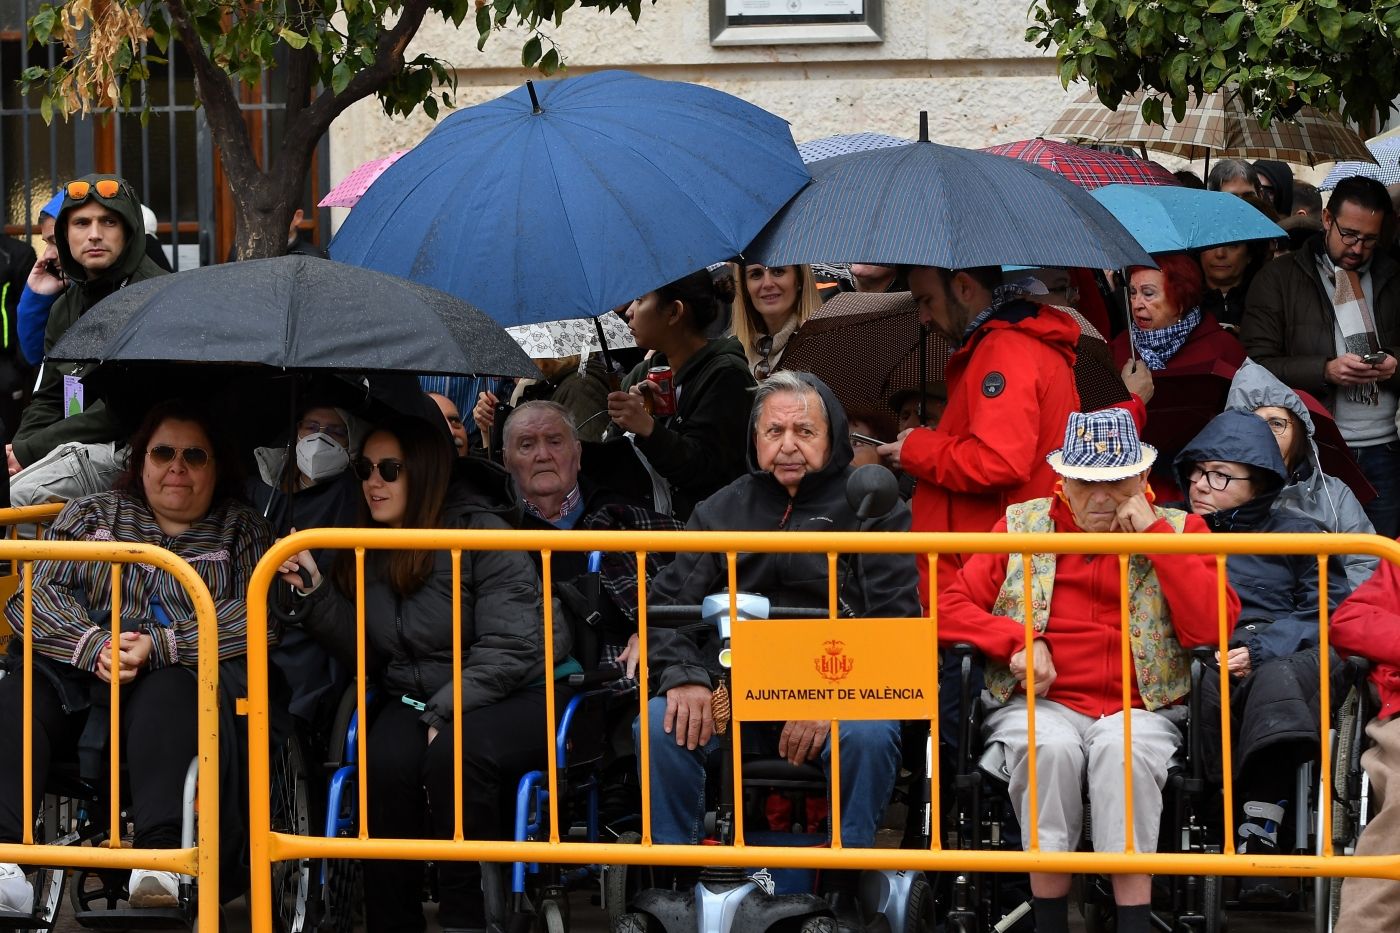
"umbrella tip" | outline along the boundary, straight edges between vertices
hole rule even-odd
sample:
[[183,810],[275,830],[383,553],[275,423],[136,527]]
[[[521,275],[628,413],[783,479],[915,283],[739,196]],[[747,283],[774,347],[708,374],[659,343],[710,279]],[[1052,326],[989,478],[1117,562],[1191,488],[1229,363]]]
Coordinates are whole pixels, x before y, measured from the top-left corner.
[[929,142],[928,111],[920,111],[919,116],[919,142]]
[[532,80],[527,80],[526,84],[528,93],[532,103],[534,115],[542,112],[535,88]]

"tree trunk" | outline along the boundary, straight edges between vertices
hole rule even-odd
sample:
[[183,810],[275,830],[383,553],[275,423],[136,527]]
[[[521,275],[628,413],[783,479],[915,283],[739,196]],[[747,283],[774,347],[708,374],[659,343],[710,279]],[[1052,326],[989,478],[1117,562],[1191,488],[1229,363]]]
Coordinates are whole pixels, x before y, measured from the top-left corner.
[[282,255],[286,252],[289,228],[294,209],[291,199],[280,199],[269,205],[258,203],[261,199],[238,196],[236,192],[233,200],[235,211],[236,228],[234,246],[234,259],[239,260],[269,258]]

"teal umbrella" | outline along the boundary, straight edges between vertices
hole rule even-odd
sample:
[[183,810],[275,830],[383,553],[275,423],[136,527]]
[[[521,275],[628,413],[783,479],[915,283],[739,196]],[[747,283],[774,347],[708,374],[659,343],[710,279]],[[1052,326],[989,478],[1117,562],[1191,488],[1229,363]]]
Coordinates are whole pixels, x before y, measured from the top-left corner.
[[1199,249],[1234,242],[1285,238],[1287,234],[1254,207],[1237,196],[1225,193],[1178,187],[1112,184],[1090,192],[1134,237],[1147,252],[1155,254]]

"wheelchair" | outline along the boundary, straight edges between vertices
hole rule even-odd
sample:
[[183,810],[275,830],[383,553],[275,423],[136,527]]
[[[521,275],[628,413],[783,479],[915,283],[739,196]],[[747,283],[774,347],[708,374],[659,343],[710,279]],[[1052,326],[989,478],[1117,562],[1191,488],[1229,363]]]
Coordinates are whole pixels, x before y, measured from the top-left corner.
[[[1378,714],[1380,704],[1368,679],[1370,663],[1360,658],[1352,658],[1347,661],[1350,683],[1330,734],[1332,774],[1332,822],[1331,831],[1334,854],[1352,855],[1371,814],[1371,800],[1369,780],[1359,760],[1366,747],[1365,725]],[[1317,877],[1314,883],[1314,912],[1316,933],[1333,933],[1340,910],[1342,878]],[[1317,854],[1322,854],[1320,808],[1317,823]]]
[[[1020,828],[1005,787],[978,766],[982,744],[983,708],[976,685],[977,653],[970,644],[951,647],[959,672],[958,748],[954,751],[955,769],[946,849],[1021,851]],[[1178,761],[1172,766],[1163,790],[1163,813],[1158,852],[1220,853],[1213,817],[1211,788],[1205,777],[1205,763],[1200,729],[1199,688],[1214,652],[1208,648],[1192,651],[1190,700],[1171,714],[1184,739]],[[945,929],[953,933],[979,933],[1031,929],[1029,886],[1022,892],[1015,878],[960,872],[936,880],[940,904],[946,904]],[[1215,876],[1156,876],[1153,880],[1152,924],[1159,930],[1223,932],[1226,921],[1222,879]],[[1094,876],[1081,879],[1080,900],[1085,931],[1092,933],[1113,929],[1113,894],[1107,878]],[[1084,834],[1087,839],[1093,815],[1086,805]]]

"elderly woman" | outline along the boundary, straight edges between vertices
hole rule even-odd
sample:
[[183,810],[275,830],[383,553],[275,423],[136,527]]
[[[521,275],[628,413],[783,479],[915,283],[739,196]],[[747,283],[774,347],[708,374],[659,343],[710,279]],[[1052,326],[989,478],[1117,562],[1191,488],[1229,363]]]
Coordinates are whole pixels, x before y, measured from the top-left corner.
[[[1223,406],[1225,387],[1219,375],[1222,364],[1228,377],[1244,361],[1245,353],[1237,338],[1220,327],[1212,315],[1200,309],[1203,290],[1201,266],[1186,254],[1153,255],[1160,268],[1135,267],[1129,270],[1129,328],[1113,340],[1113,355],[1127,388],[1146,403],[1146,420],[1142,439],[1164,452],[1151,477],[1156,492],[1165,500],[1179,499],[1170,467],[1176,452]],[[1170,389],[1157,393],[1157,379],[1170,378]]]
[[[1021,555],[973,555],[941,599],[940,644],[972,643],[988,658],[987,686],[998,705],[986,718],[984,768],[1006,777],[1017,818],[1026,826],[1030,793],[1039,793],[1039,843],[1043,851],[1074,851],[1082,834],[1086,766],[1095,851],[1122,851],[1125,842],[1119,557],[1115,555],[1072,556],[1032,555],[1034,644],[1029,658],[1025,650],[1024,583]],[[1187,648],[1213,643],[1217,615],[1214,558],[1200,555],[1136,556],[1128,564],[1129,607],[1137,623],[1132,630],[1132,718],[1134,839],[1137,852],[1155,852],[1168,764],[1183,738],[1163,710],[1183,701],[1190,687]],[[1153,505],[1146,478],[1158,452],[1139,441],[1130,413],[1120,408],[1070,415],[1063,446],[1047,458],[1061,478],[1054,496],[1011,505],[995,532],[1139,532],[1166,535],[1207,530],[1201,518]],[[1031,873],[1037,931],[1067,932],[1068,875]],[[1149,929],[1150,875],[1113,876],[1119,933],[1146,933]],[[1034,671],[1039,789],[1028,787],[1026,686],[1029,669]],[[1239,600],[1227,589],[1227,615],[1236,616]]]
[[[94,702],[115,678],[123,685],[120,709],[136,848],[174,848],[180,845],[183,779],[197,750],[197,678],[198,634],[194,610],[187,592],[167,574],[137,564],[121,573],[121,638],[116,646],[110,642],[111,570],[107,563],[45,560],[35,563],[33,578],[33,747],[35,804],[42,797],[54,759],[74,757]],[[255,565],[270,542],[269,526],[238,498],[243,486],[237,463],[204,413],[187,403],[169,402],[154,407],[132,440],[129,464],[113,490],[70,501],[55,520],[49,538],[61,541],[137,542],[158,545],[187,560],[205,581],[215,601],[220,659],[242,658],[248,641],[246,590]],[[17,636],[11,643],[7,677],[0,679],[0,841],[17,842],[22,838],[22,640]],[[133,869],[128,888],[131,907],[176,907],[178,886],[175,873]],[[0,866],[0,905],[23,912],[32,908],[30,889],[15,865]],[[6,605],[6,617],[18,636],[25,626],[22,591]]]
[[[1228,578],[1242,605],[1225,662],[1235,680],[1231,706],[1237,736],[1234,746],[1235,799],[1243,802],[1239,825],[1240,851],[1255,854],[1277,853],[1279,829],[1294,791],[1296,766],[1316,755],[1320,673],[1318,660],[1319,584],[1317,559],[1311,555],[1238,554],[1227,557]],[[1309,518],[1272,508],[1288,477],[1274,434],[1265,421],[1251,413],[1226,411],[1214,419],[1180,454],[1175,464],[1192,511],[1216,533],[1321,532],[1325,529]],[[1328,559],[1328,603],[1334,607],[1351,591],[1338,557]],[[1218,721],[1218,681],[1207,677],[1205,722]],[[1219,762],[1219,755],[1206,755],[1207,763]],[[1205,733],[1214,744],[1214,729]]]
[[[454,568],[449,551],[370,551],[365,557],[364,606],[367,669],[380,687],[380,697],[368,714],[366,774],[369,790],[368,822],[379,836],[452,838],[454,827],[453,759],[460,754],[464,778],[460,805],[467,839],[508,839],[516,782],[525,771],[546,766],[547,740],[541,583],[529,555],[518,551],[463,551],[459,583],[462,657],[460,670],[453,667]],[[476,458],[458,462],[443,426],[408,417],[369,433],[353,468],[361,486],[360,521],[370,527],[504,529],[513,510],[503,474]],[[312,578],[302,625],[344,664],[356,664],[356,578],[353,554],[342,551],[325,582],[312,555],[304,551],[282,564],[283,580],[299,587],[303,568]],[[366,860],[366,928],[387,933],[423,930],[421,864]],[[440,920],[445,929],[483,929],[486,923],[479,865],[452,861],[438,866]],[[567,638],[558,641],[556,678],[581,669],[568,663]],[[461,721],[464,747],[454,751],[453,720]],[[461,708],[454,708],[453,680],[461,677]],[[558,696],[566,703],[568,687],[561,681]]]
[[737,300],[732,322],[733,332],[743,348],[751,370],[758,380],[766,379],[778,366],[788,341],[822,303],[810,265],[800,265],[768,267],[753,263],[738,263]]

